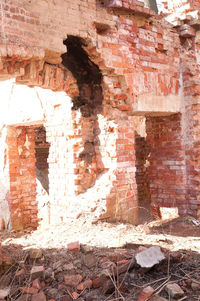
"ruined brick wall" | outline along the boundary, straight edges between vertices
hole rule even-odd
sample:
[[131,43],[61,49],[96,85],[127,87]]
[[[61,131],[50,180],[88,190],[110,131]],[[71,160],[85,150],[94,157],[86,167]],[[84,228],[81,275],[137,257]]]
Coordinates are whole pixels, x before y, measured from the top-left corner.
[[192,42],[194,38],[188,38],[191,42],[190,50],[185,49],[183,53],[182,59],[183,81],[183,91],[186,105],[185,110],[184,121],[186,138],[185,145],[186,159],[187,181],[187,196],[188,200],[189,212],[195,214],[199,217],[199,199],[200,201],[199,186],[200,181],[199,172],[199,150],[200,152],[199,145],[200,147],[199,138],[200,140],[199,132],[200,128],[199,101],[199,60],[199,46],[198,33],[197,31],[196,43]]
[[34,129],[28,128],[22,128],[19,127],[15,128],[10,128],[8,132],[7,141],[8,146],[9,164],[10,186],[9,200],[11,216],[12,216],[12,228],[19,230],[26,226],[36,228],[38,223],[37,213],[36,194],[35,167],[35,163],[34,138],[35,136]]
[[[133,115],[147,116],[147,139],[152,150],[149,170],[157,175],[157,179],[151,178],[152,185],[156,182],[153,200],[161,205],[171,206],[173,201],[167,201],[167,193],[160,190],[160,169],[164,166],[164,173],[167,179],[165,191],[171,189],[170,176],[178,183],[182,176],[182,170],[176,170],[177,165],[161,164],[161,161],[181,161],[181,169],[185,164],[177,152],[176,147],[185,149],[189,131],[183,139],[183,130],[188,123],[191,132],[196,131],[193,127],[197,107],[187,107],[183,97],[188,95],[182,89],[180,58],[184,63],[185,57],[180,57],[180,48],[186,41],[179,40],[179,33],[166,21],[155,17],[155,12],[146,7],[142,1],[81,1],[43,1],[3,0],[0,5],[0,80],[15,78],[17,83],[7,84],[4,104],[10,104],[4,110],[9,116],[8,121],[3,117],[3,126],[10,125],[15,133],[21,127],[22,133],[30,134],[31,147],[30,158],[23,158],[16,148],[8,154],[6,166],[1,174],[1,179],[6,177],[11,183],[9,203],[14,227],[15,227],[15,215],[20,217],[18,223],[36,226],[38,204],[34,199],[36,192],[36,178],[35,173],[27,180],[27,173],[33,173],[35,166],[34,140],[31,131],[38,126],[44,126],[49,150],[48,161],[49,193],[45,202],[50,220],[57,222],[98,207],[102,209],[102,213],[104,219],[137,222],[137,198],[135,144],[134,134],[136,125]],[[19,207],[20,200],[25,203],[22,189],[15,194],[16,185],[11,176],[13,154],[19,161],[17,168],[27,159],[34,163],[21,175],[18,170],[17,179],[26,191],[26,184],[35,183],[30,189],[31,197],[27,202],[25,212]],[[23,149],[25,141],[21,138],[7,134],[11,147],[13,143]],[[172,194],[175,199],[174,205],[181,203],[180,208],[189,208],[186,199]],[[191,178],[189,169],[184,183],[180,184],[182,192],[189,187]],[[164,132],[169,139],[170,155],[166,160]],[[187,148],[189,153],[195,145],[195,139]],[[27,102],[20,100],[20,93],[26,95]],[[156,147],[158,143],[161,154],[156,157]],[[187,82],[187,71],[183,72],[183,81]],[[6,152],[4,146],[1,152],[2,158]],[[189,113],[184,120],[185,110]],[[176,114],[170,118],[165,116],[171,114]],[[192,162],[188,158],[188,167]],[[9,196],[9,188],[5,191]],[[26,216],[33,214],[31,219]]]
[[181,137],[182,133],[181,114],[162,117],[147,118],[146,126],[147,134],[147,142],[150,155],[148,159],[150,164],[148,170],[148,176],[150,183],[151,202],[159,205],[159,207],[178,207],[180,213],[184,213],[188,210],[186,192],[186,175],[185,158],[183,144]]

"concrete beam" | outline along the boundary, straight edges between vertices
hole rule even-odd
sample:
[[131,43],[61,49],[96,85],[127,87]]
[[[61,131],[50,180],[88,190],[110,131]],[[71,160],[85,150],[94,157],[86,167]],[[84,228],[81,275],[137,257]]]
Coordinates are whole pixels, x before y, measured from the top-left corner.
[[133,115],[137,115],[156,116],[164,116],[179,113],[181,109],[181,96],[176,95],[162,96],[153,95],[149,95],[143,94],[145,95],[139,95],[137,99],[137,102],[133,104]]

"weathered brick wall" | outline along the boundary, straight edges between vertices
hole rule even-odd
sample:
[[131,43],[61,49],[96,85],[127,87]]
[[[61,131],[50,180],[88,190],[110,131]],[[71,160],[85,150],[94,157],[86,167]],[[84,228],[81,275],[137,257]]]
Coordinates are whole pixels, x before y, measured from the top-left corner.
[[151,202],[159,205],[159,207],[178,207],[181,214],[186,213],[187,209],[188,209],[186,192],[186,176],[185,157],[182,139],[182,133],[181,114],[162,117],[147,118],[146,126],[147,134],[147,142],[150,154],[149,159],[150,164],[148,170],[148,176],[150,183]]
[[199,168],[199,157],[200,145],[199,140],[200,138],[199,133],[200,127],[199,116],[199,71],[199,42],[197,37],[196,44],[189,51],[185,50],[182,57],[183,83],[183,90],[185,102],[185,110],[184,121],[186,137],[185,142],[186,159],[187,181],[187,195],[189,208],[189,212],[195,214],[199,217],[200,208],[199,199],[200,201],[199,185],[200,181]]
[[191,6],[195,9],[199,9],[200,6],[200,2],[197,0],[190,0],[190,2]]
[[8,147],[9,164],[10,186],[9,201],[11,216],[12,227],[17,230],[21,229],[25,226],[36,228],[38,223],[37,212],[36,193],[35,166],[35,143],[34,139],[35,135],[34,129],[30,128],[22,128],[19,127],[15,128],[10,128],[8,131],[7,141]]
[[[10,177],[11,184],[10,193],[10,206],[13,228],[17,217],[20,225],[37,226],[37,203],[34,199],[36,193],[34,184],[30,191],[31,197],[25,203],[24,188],[37,180],[33,174],[35,166],[34,139],[34,128],[41,125],[45,126],[47,141],[50,146],[48,159],[49,179],[49,218],[55,222],[99,206],[102,210],[101,214],[108,220],[119,220],[137,222],[137,198],[135,144],[134,133],[136,125],[132,115],[136,114],[147,115],[147,140],[151,149],[150,174],[152,200],[164,206],[180,205],[180,212],[185,212],[189,207],[183,194],[185,188],[190,191],[191,177],[197,177],[191,170],[196,168],[196,159],[189,157],[191,149],[198,151],[197,140],[195,136],[188,146],[186,142],[190,134],[189,130],[182,135],[187,124],[193,135],[198,132],[197,112],[198,104],[187,105],[187,94],[197,90],[196,86],[188,87],[183,91],[186,98],[186,103],[180,88],[181,79],[180,56],[181,43],[185,48],[185,32],[180,41],[178,33],[167,22],[156,17],[154,12],[145,7],[142,1],[79,1],[50,1],[40,0],[25,2],[21,0],[3,0],[0,5],[0,79],[16,78],[17,83],[41,88],[31,88],[13,85],[7,92],[4,103],[10,103],[8,112],[17,110],[17,114],[9,114],[8,120],[4,120],[3,125],[13,125],[8,134]],[[19,98],[15,107],[11,90],[16,90],[20,96],[20,90],[29,96],[30,107],[36,106],[32,111]],[[19,153],[19,148],[24,151],[24,134],[30,135],[31,151],[27,158]],[[183,175],[185,146],[187,150],[188,176]],[[25,161],[33,160],[30,167],[18,174]],[[17,179],[20,185],[17,189],[15,179],[11,176],[14,167],[17,168]],[[171,117],[161,117],[164,113],[177,113],[181,111],[183,115],[177,114]],[[172,191],[172,177],[178,186],[177,191]],[[135,105],[144,102],[146,106],[137,111]],[[188,71],[183,72],[183,81],[187,82]],[[13,155],[18,161],[18,165],[12,167]],[[27,207],[24,212],[19,205],[24,203]],[[183,63],[189,53],[186,49],[186,55],[181,57]],[[174,162],[181,162],[180,171]],[[168,155],[164,146],[169,142]],[[171,191],[171,201],[167,195],[167,190]],[[197,210],[194,198],[192,210]],[[17,137],[20,125],[22,133]],[[166,177],[166,189],[162,186]],[[194,57],[194,65],[198,58]],[[165,164],[161,161],[174,163]],[[184,109],[188,114],[186,119]],[[29,172],[31,176],[27,179]],[[32,218],[28,216],[33,213]]]
[[[16,6],[14,6],[15,1],[2,3],[3,18],[2,21],[4,25],[3,32],[4,36],[3,43],[10,44],[15,44],[32,47],[29,51],[36,52],[34,55],[39,57],[45,56],[45,60],[51,62],[56,62],[60,61],[60,54],[66,51],[62,40],[69,34],[77,35],[86,38],[90,37],[92,41],[91,44],[98,44],[97,51],[101,56],[107,68],[114,68],[116,74],[125,76],[127,87],[136,86],[135,94],[140,93],[154,93],[164,95],[167,93],[164,83],[171,79],[169,88],[171,93],[177,93],[178,78],[176,73],[179,64],[178,57],[178,48],[179,44],[178,37],[166,24],[165,28],[155,20],[150,20],[138,9],[142,7],[143,3],[136,1],[139,8],[129,8],[126,16],[122,15],[119,19],[112,11],[108,12],[105,7],[95,1],[87,2],[83,2],[80,8],[78,1],[70,2],[64,2],[62,6],[58,4],[53,5],[53,1],[48,4],[44,1],[40,1],[24,4],[24,2],[18,0]],[[97,34],[100,24],[107,24],[109,29],[105,34]],[[20,49],[8,47],[2,47],[2,52],[10,51],[11,55],[17,52],[19,56]],[[15,30],[20,27],[22,31],[11,35],[9,31]],[[98,63],[101,70],[103,62],[99,56]],[[97,55],[90,50],[91,57]],[[137,12],[140,13],[139,17],[133,15]],[[27,56],[27,53],[22,53],[21,56]],[[88,14],[92,16],[88,20]],[[140,71],[136,78],[136,75],[138,70]],[[161,79],[157,78],[160,73]],[[29,18],[34,18],[30,22]],[[163,85],[158,85],[160,81]],[[132,94],[130,98],[134,100]],[[96,22],[90,22],[91,19]],[[20,11],[20,4],[22,7]]]

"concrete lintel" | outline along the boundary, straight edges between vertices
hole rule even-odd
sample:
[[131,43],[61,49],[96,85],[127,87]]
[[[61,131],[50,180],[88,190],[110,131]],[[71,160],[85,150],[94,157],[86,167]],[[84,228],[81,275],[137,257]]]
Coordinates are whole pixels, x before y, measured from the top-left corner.
[[137,99],[137,102],[133,104],[133,115],[162,116],[178,113],[181,111],[181,96],[177,95],[160,96],[154,95],[142,94],[144,95],[139,95]]

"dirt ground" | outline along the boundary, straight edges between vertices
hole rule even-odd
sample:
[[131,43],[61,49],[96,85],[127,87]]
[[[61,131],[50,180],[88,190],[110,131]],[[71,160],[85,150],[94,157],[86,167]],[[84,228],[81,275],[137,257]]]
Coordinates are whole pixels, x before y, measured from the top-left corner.
[[[104,222],[95,222],[87,216],[82,216],[77,219],[69,219],[68,223],[39,229],[35,231],[19,233],[3,231],[0,235],[2,240],[3,254],[12,258],[12,263],[8,271],[4,271],[0,279],[0,288],[5,287],[5,278],[12,291],[5,300],[35,300],[31,294],[23,294],[18,290],[20,286],[31,287],[30,270],[33,265],[43,265],[46,271],[50,268],[55,277],[49,276],[43,280],[42,289],[49,300],[87,300],[85,301],[96,300],[102,301],[107,300],[152,300],[150,299],[139,299],[142,290],[149,285],[154,289],[154,293],[168,300],[173,300],[165,290],[165,285],[170,282],[179,284],[185,294],[178,300],[200,300],[200,223],[192,217],[179,217],[171,220],[150,222],[141,227],[120,223],[112,224]],[[105,265],[128,264],[142,246],[148,248],[152,246],[159,246],[165,256],[165,260],[150,269],[143,269],[136,264],[128,267],[120,275],[104,275]],[[99,287],[90,286],[81,291],[74,288],[63,285],[63,276],[75,274],[82,275],[83,280],[105,279]],[[77,240],[80,244],[80,252],[70,252],[67,248],[68,244]],[[30,253],[33,249],[42,250],[42,255],[34,260],[30,260]],[[17,271],[25,270],[23,278],[16,277]],[[89,263],[84,261],[90,253]],[[119,291],[116,286],[120,283]],[[71,263],[71,270],[67,269]],[[108,282],[108,288],[104,283]],[[66,269],[62,268],[66,264]],[[22,299],[25,295],[26,299]]]

